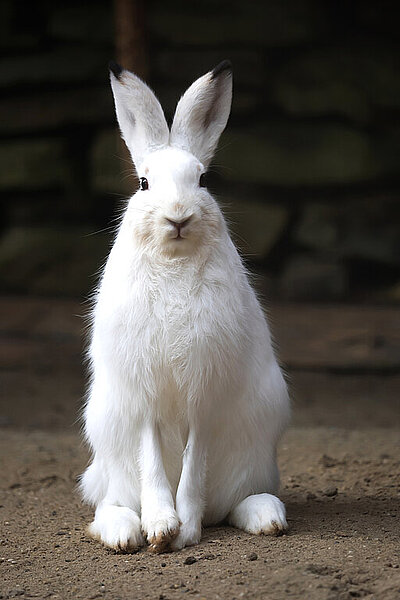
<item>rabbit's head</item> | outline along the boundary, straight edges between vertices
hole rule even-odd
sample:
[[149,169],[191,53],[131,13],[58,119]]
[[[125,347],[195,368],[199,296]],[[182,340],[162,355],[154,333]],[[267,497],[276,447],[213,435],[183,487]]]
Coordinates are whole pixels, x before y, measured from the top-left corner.
[[116,112],[122,135],[132,156],[140,182],[140,188],[130,201],[127,214],[135,241],[149,250],[176,256],[188,255],[200,247],[209,247],[220,238],[224,224],[219,208],[205,187],[204,175],[229,117],[232,95],[232,74],[230,62],[224,61],[213,70],[196,80],[188,89],[178,103],[172,126],[169,131],[161,106],[153,93],[138,77],[115,64],[111,66],[111,83],[115,100]]

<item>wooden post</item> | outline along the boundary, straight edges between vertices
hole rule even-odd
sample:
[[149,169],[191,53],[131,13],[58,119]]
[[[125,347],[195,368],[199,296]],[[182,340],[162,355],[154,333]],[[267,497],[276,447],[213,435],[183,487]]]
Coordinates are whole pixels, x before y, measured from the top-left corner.
[[[148,76],[147,46],[146,41],[145,13],[143,0],[114,0],[115,39],[116,55],[117,62],[124,68],[133,72],[146,82]],[[126,146],[122,140],[119,140],[118,150],[118,154],[121,158],[122,171],[126,173],[126,165],[131,162],[131,156]],[[137,185],[137,180],[134,169],[132,169],[132,193]]]
[[148,77],[147,47],[146,38],[145,15],[144,4],[143,0],[114,0],[115,12],[115,30],[116,52],[117,61],[125,68],[132,71],[145,81]]

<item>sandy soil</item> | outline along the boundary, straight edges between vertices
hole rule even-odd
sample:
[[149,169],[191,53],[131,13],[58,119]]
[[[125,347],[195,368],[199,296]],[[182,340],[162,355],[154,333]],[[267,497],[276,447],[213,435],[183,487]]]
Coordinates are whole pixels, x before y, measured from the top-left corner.
[[86,537],[85,526],[91,516],[91,509],[82,505],[75,490],[76,478],[85,466],[87,455],[76,432],[2,430],[0,450],[2,481],[1,506],[2,537],[0,555],[0,598],[58,598],[107,599],[150,598],[162,600],[186,597],[239,599],[243,598],[345,600],[352,598],[372,598],[392,600],[400,596],[399,542],[399,436],[397,430],[378,428],[355,431],[323,427],[306,428],[296,427],[287,432],[280,449],[280,462],[282,474],[282,499],[286,502],[290,531],[282,537],[256,537],[225,526],[205,530],[200,545],[176,553],[153,555],[144,550],[132,555],[116,554]]

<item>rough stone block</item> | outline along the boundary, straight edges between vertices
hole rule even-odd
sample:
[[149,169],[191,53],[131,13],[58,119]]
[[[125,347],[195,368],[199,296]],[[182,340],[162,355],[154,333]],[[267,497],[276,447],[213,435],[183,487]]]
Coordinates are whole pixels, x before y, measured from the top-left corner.
[[113,109],[111,92],[104,86],[94,86],[90,88],[46,92],[29,96],[23,94],[0,100],[0,111],[2,118],[0,124],[0,133],[8,135],[15,133],[19,133],[53,129],[60,129],[73,125],[104,123],[113,121]]
[[381,173],[381,166],[376,161],[370,139],[366,133],[339,124],[321,123],[275,121],[262,123],[255,129],[236,129],[230,128],[224,133],[218,154],[218,162],[227,166],[226,175],[233,180],[248,180],[260,183],[286,186],[344,184],[371,180]]
[[203,3],[198,11],[193,10],[193,6],[189,3],[166,4],[165,2],[156,2],[150,6],[148,22],[151,33],[156,38],[169,41],[175,45],[185,44],[202,46],[231,44],[235,47],[240,44],[271,46],[301,42],[322,37],[329,27],[328,16],[320,3],[313,0],[290,0],[284,3],[277,0],[266,2],[255,2],[248,4],[239,1],[215,3]]
[[280,292],[283,297],[288,299],[305,300],[314,300],[339,299],[344,297],[347,291],[347,274],[344,265],[332,261],[321,259],[320,258],[301,254],[293,256],[285,267],[280,279]]
[[358,122],[367,122],[371,116],[372,110],[368,97],[350,81],[346,82],[335,80],[328,80],[322,81],[312,80],[306,77],[302,81],[297,70],[291,79],[281,74],[279,80],[273,84],[272,96],[274,101],[288,113],[297,116],[322,116],[341,115]]
[[69,165],[64,152],[64,143],[62,139],[51,138],[47,139],[20,140],[5,142],[0,146],[0,189],[31,189],[48,188],[56,186],[64,186],[70,175]]
[[247,200],[240,200],[233,198],[227,202],[223,201],[221,205],[234,239],[242,254],[254,260],[258,260],[266,258],[273,247],[283,233],[289,217],[289,213],[287,209],[279,205],[267,204],[261,201]]
[[306,206],[294,234],[296,241],[306,247],[320,251],[328,252],[333,256],[341,258],[353,258],[380,261],[397,265],[400,254],[400,206],[397,199],[371,197],[363,200],[349,200],[338,203],[311,203]]
[[0,241],[0,278],[3,291],[58,295],[76,295],[80,296],[87,293],[94,285],[96,280],[95,276],[104,261],[110,246],[111,234],[95,234],[95,230],[80,228],[52,227],[16,227],[7,231]]
[[56,84],[68,82],[85,82],[102,81],[107,82],[109,53],[108,49],[85,46],[80,47],[75,44],[70,46],[64,45],[58,49],[44,52],[10,56],[0,61],[0,87],[8,89],[13,86],[19,86],[25,89],[27,85],[38,84]]
[[316,48],[296,55],[281,65],[279,70],[272,79],[271,85],[275,100],[285,109],[294,114],[340,114],[358,121],[368,121],[376,107],[398,108],[400,104],[400,75],[398,65],[400,53],[383,44],[371,46],[370,41],[366,39],[355,45],[333,45],[324,49]]

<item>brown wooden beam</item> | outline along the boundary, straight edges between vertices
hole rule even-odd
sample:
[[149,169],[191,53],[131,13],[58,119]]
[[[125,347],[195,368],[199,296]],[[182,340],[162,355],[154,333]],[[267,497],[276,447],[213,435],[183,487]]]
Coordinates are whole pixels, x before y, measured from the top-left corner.
[[132,71],[140,77],[146,80],[148,75],[147,47],[144,2],[141,0],[114,0],[115,20],[115,36],[116,54],[117,60],[123,67]]

